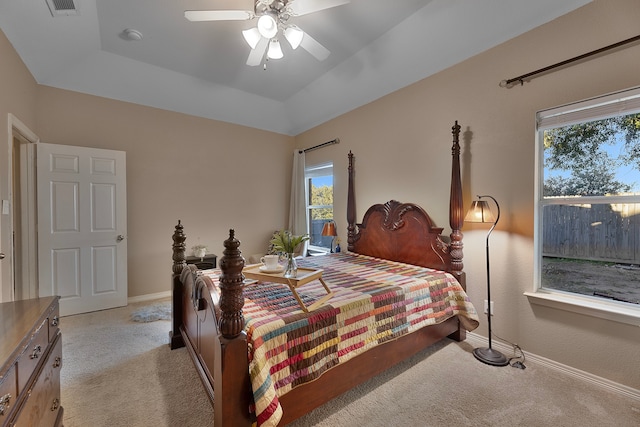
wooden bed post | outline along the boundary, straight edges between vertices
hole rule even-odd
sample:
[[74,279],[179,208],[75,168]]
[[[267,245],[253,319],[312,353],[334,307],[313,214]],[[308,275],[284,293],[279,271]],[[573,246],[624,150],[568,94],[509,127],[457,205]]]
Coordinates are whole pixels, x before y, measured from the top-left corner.
[[218,326],[219,334],[219,345],[215,349],[215,358],[219,361],[214,364],[214,425],[224,427],[247,426],[251,425],[249,408],[252,394],[249,373],[247,336],[244,330],[245,322],[242,310],[244,303],[243,291],[245,278],[242,272],[245,262],[239,249],[240,241],[235,238],[235,233],[232,228],[229,232],[229,238],[224,241],[224,249],[220,264],[221,273],[219,280],[220,295],[219,306],[221,314]]
[[347,236],[348,250],[353,251],[354,247],[353,247],[355,235],[355,222],[356,218],[355,201],[354,181],[353,154],[350,150],[348,156],[348,188],[347,211],[347,220],[348,224],[347,229]]
[[183,227],[179,219],[172,236],[173,242],[172,288],[172,329],[169,333],[169,343],[171,350],[185,346],[184,340],[180,331],[183,319],[182,302],[183,286],[179,276],[186,265],[186,257],[185,255],[186,247],[185,243],[186,237],[183,231]]
[[244,304],[243,288],[244,276],[242,272],[245,262],[239,249],[240,242],[235,237],[235,233],[232,228],[229,232],[229,238],[224,241],[224,249],[220,264],[221,273],[219,281],[219,286],[221,291],[220,304],[220,309],[222,313],[219,328],[221,335],[225,338],[231,339],[236,337],[243,331],[244,325],[244,318],[242,312]]
[[[463,270],[463,234],[461,230],[464,220],[462,189],[460,169],[460,150],[459,139],[460,127],[456,119],[452,132],[453,136],[452,157],[452,171],[451,182],[450,205],[450,225],[451,229],[450,240],[451,273],[458,281],[466,291],[466,276]],[[466,331],[459,322],[459,330],[449,336],[450,338],[460,342],[466,340]]]
[[460,150],[459,139],[460,127],[455,120],[455,124],[452,128],[453,139],[452,154],[452,173],[451,178],[450,211],[449,216],[450,226],[452,231],[450,235],[451,240],[450,245],[450,250],[452,269],[452,273],[465,288],[463,268],[463,242],[462,244],[463,235],[461,231],[464,219],[460,167]]

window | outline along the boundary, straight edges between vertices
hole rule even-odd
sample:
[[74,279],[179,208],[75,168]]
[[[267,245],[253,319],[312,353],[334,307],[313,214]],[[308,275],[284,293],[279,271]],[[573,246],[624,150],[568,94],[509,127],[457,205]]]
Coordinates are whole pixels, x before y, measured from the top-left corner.
[[305,170],[305,175],[307,198],[307,221],[308,233],[310,237],[309,246],[309,252],[329,252],[334,238],[330,236],[322,236],[323,224],[333,220],[333,165],[330,163],[308,167]]
[[595,311],[608,313],[602,317],[631,322],[637,324],[640,317],[640,88],[639,88],[537,113],[537,162],[538,166],[536,220],[536,292],[529,295],[581,306],[578,312],[591,314]]

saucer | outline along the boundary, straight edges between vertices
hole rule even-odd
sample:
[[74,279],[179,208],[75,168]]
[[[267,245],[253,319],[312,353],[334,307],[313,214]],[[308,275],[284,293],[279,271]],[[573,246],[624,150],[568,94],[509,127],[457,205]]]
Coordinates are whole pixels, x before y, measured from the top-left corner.
[[283,271],[284,269],[284,267],[280,265],[273,269],[268,269],[266,266],[262,265],[264,266],[260,266],[259,271],[265,273],[279,273]]

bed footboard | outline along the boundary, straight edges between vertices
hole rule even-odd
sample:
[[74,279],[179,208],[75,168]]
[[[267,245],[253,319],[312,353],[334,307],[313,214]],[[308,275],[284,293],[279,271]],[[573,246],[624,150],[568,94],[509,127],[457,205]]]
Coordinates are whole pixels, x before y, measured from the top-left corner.
[[184,245],[185,237],[183,227],[179,221],[174,230],[174,246],[172,331],[170,333],[170,345],[172,349],[185,346],[193,362],[214,409],[213,425],[218,426],[251,426],[250,406],[252,401],[247,354],[247,340],[242,313],[243,300],[242,291],[244,278],[242,272],[244,261],[238,248],[239,243],[231,229],[229,238],[224,243],[224,255],[221,259],[220,294],[209,277],[198,274],[197,267],[184,264]]

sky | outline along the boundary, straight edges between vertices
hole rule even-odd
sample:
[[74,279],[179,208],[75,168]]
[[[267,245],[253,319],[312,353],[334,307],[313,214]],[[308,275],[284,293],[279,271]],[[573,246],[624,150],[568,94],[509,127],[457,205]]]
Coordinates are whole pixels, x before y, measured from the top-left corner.
[[321,177],[313,178],[313,181],[314,185],[318,186],[318,187],[326,185],[331,186],[333,185],[333,177],[331,176],[325,176]]

